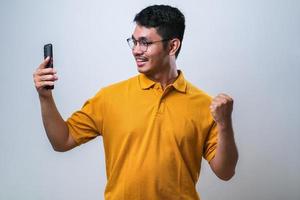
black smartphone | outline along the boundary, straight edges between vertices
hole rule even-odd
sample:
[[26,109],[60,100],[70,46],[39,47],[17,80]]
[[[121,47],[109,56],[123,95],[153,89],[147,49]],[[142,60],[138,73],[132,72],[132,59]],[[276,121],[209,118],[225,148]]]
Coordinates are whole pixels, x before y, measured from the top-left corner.
[[[46,59],[49,55],[50,59],[48,63],[47,62],[46,68],[50,68],[49,67],[53,68],[53,51],[52,44],[50,43],[45,45],[44,46],[44,59]],[[46,89],[54,89],[54,86],[45,86]]]

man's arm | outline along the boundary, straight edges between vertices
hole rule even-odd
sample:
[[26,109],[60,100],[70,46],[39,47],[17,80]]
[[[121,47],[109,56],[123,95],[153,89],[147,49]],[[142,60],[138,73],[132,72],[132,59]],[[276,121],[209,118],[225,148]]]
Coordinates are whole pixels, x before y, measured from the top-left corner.
[[210,166],[213,171],[220,179],[224,180],[228,180],[232,178],[235,173],[235,168],[237,163],[238,157],[238,153],[234,138],[234,133],[232,125],[231,116],[232,111],[233,107],[233,102],[232,98],[225,94],[221,94],[214,98],[210,107],[212,115],[214,119],[217,124],[218,132],[218,141],[217,145],[216,154],[214,158],[209,162]]
[[78,145],[76,143],[69,133],[67,125],[65,121],[64,121],[56,107],[54,100],[52,96],[52,91],[44,88],[45,86],[50,85],[54,85],[54,81],[58,80],[55,69],[51,68],[45,68],[48,61],[49,61],[49,57],[43,61],[33,75],[35,86],[39,95],[39,97],[41,108],[42,117],[45,130],[49,140],[52,146],[55,151],[63,152],[71,149]]

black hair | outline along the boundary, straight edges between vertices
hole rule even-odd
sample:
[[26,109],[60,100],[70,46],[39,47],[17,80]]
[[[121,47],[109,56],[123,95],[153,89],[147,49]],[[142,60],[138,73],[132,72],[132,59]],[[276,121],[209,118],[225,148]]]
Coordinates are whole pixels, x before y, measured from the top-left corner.
[[[183,36],[184,36],[185,24],[185,18],[181,11],[177,8],[166,5],[154,5],[147,7],[142,10],[135,16],[134,21],[135,22],[139,25],[144,26],[148,28],[156,28],[157,32],[162,38],[163,39],[172,39],[177,38],[181,41],[179,42],[182,44]],[[182,45],[179,48],[175,55],[177,59],[177,57],[180,51]],[[166,42],[164,46],[165,48],[166,46]]]

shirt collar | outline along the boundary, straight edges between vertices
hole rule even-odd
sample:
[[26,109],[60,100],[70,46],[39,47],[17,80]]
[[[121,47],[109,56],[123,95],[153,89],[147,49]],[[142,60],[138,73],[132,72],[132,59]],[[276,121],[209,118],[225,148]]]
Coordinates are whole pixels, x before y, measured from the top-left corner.
[[[177,90],[184,93],[186,92],[187,83],[185,79],[181,70],[177,70],[179,75],[178,76],[178,77],[171,85]],[[138,77],[139,78],[139,82],[141,89],[148,89],[154,85],[156,84],[156,82],[150,79],[144,74],[140,73]]]
[[178,75],[178,77],[173,84],[172,84],[175,89],[179,91],[184,93],[186,92],[187,84],[187,83],[181,70],[178,70],[179,77]]

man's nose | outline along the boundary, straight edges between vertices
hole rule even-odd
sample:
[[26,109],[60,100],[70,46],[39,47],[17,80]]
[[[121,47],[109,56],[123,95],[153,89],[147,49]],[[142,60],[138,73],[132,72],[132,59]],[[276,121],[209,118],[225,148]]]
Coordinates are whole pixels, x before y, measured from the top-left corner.
[[138,43],[133,47],[132,51],[134,56],[135,55],[139,55],[143,54],[143,52],[140,47],[140,44]]

